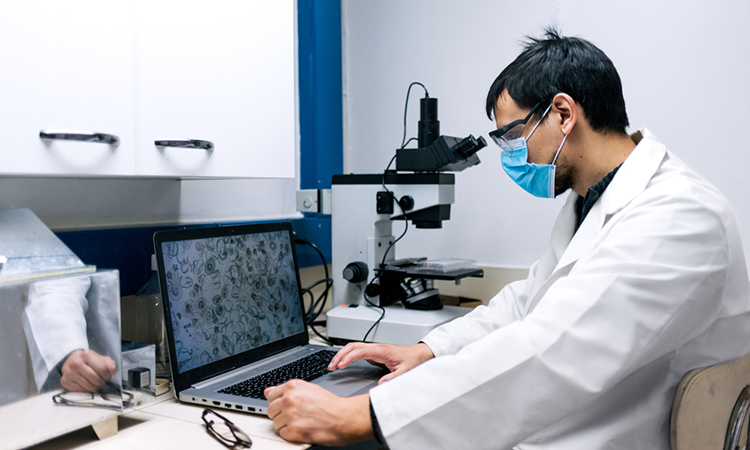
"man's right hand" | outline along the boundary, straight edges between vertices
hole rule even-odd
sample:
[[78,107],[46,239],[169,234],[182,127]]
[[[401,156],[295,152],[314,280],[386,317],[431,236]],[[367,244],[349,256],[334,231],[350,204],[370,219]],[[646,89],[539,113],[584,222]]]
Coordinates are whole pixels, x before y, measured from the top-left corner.
[[63,388],[70,391],[87,392],[97,392],[116,372],[116,364],[110,357],[103,356],[92,350],[77,350],[69,355],[62,367],[62,373],[61,384]]
[[342,369],[348,367],[352,362],[363,359],[374,365],[386,368],[391,372],[380,379],[379,384],[390,380],[434,357],[430,347],[423,343],[408,346],[387,344],[355,343],[348,344],[336,354],[328,367],[329,370]]

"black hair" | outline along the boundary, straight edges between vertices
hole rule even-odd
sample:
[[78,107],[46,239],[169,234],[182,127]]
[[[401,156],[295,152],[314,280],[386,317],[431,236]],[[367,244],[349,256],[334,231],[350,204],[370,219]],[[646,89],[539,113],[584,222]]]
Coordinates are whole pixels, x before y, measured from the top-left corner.
[[[598,48],[588,41],[580,38],[561,36],[557,30],[550,27],[545,29],[543,38],[535,38],[527,36],[522,53],[500,73],[491,86],[486,99],[486,113],[492,121],[495,106],[500,95],[507,89],[509,95],[520,107],[529,109],[540,103],[549,104],[557,93],[567,93],[582,107],[584,115],[593,130],[606,133],[611,132],[625,134],[629,122],[626,113],[621,81],[612,61]],[[538,118],[547,107],[537,109],[535,114]]]

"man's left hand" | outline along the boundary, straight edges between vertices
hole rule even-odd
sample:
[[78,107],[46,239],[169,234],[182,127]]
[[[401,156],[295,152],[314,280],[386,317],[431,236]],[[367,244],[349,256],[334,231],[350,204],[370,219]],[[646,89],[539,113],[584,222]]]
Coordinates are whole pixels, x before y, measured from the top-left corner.
[[281,385],[268,388],[264,392],[269,402],[268,415],[273,421],[273,426],[285,440],[303,443],[313,443],[328,446],[341,446],[356,442],[374,439],[369,407],[369,394],[347,398],[339,397],[319,386],[300,380],[291,380]]

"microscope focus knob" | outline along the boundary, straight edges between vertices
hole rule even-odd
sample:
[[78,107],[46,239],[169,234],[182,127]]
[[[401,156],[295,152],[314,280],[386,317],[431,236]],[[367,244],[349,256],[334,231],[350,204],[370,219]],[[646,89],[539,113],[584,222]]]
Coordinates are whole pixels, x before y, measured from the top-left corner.
[[357,283],[361,282],[366,281],[369,273],[368,267],[366,263],[360,261],[354,262],[348,264],[343,271],[343,278],[352,283]]
[[412,197],[408,195],[404,195],[398,202],[399,204],[404,211],[408,211],[413,209],[415,205],[415,201],[414,201],[413,197]]

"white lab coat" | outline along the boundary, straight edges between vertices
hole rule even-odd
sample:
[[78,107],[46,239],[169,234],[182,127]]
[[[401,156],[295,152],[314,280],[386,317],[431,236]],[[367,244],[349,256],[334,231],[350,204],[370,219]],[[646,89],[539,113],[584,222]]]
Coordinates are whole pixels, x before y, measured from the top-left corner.
[[689,370],[734,359],[750,352],[750,290],[743,246],[734,214],[722,195],[672,154],[646,129],[633,136],[638,145],[574,234],[576,193],[571,193],[556,222],[550,241],[526,280],[508,285],[488,305],[437,329],[423,339],[438,357],[371,391],[371,400],[383,433],[391,449],[541,449],[669,449],[669,416],[677,384]]
[[35,380],[39,393],[46,387],[59,388],[60,375],[55,373],[58,364],[72,352],[76,350],[88,350],[87,325],[85,316],[89,308],[89,303],[86,295],[91,285],[90,277],[84,276],[58,278],[35,282],[29,286],[28,301],[22,317],[22,322],[29,346],[29,355],[31,359]]
[[[118,369],[116,376],[120,375],[120,350],[121,346],[120,329],[119,274],[115,271],[100,271],[95,274],[71,276],[48,279],[34,282],[29,285],[27,304],[20,318],[28,346],[28,354],[33,372],[34,379],[38,392],[59,389],[61,376],[59,364],[73,351],[90,349],[102,355],[109,356],[116,362]],[[113,377],[113,382],[120,379]]]
[[60,388],[60,374],[57,366],[69,353],[77,349],[88,349],[86,314],[89,308],[89,302],[86,295],[91,285],[89,274],[71,277],[53,278],[8,285],[0,290],[1,307],[0,324],[0,406],[34,396],[41,392]]

